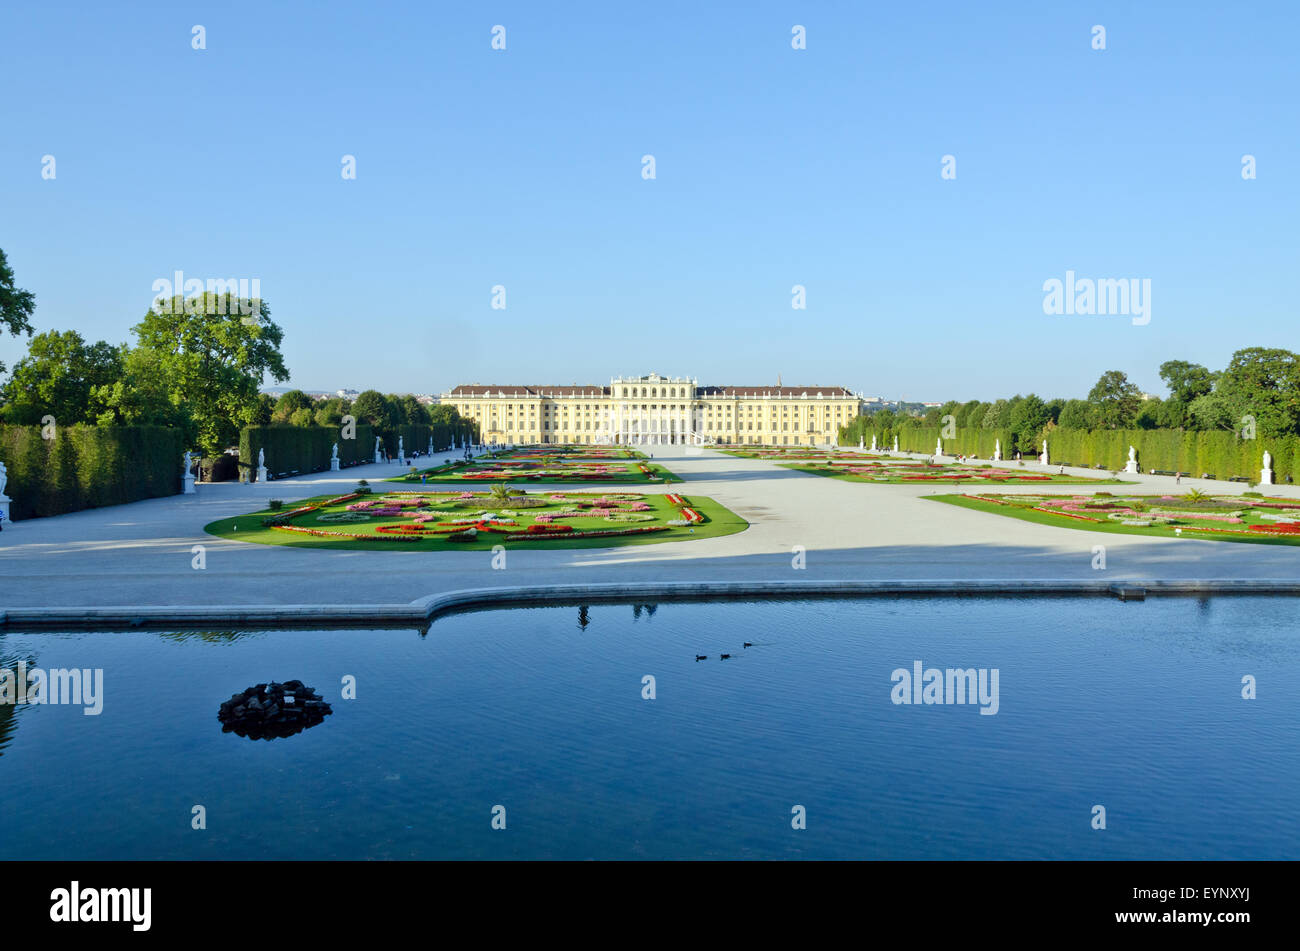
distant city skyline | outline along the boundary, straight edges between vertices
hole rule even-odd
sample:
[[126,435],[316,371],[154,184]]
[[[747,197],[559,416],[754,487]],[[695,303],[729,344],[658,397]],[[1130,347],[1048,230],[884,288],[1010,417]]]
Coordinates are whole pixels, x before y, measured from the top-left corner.
[[[0,67],[10,115],[0,161],[0,239],[20,286],[37,294],[37,331],[75,329],[88,339],[126,342],[163,281],[255,280],[285,335],[283,356],[294,378],[431,394],[470,380],[604,381],[612,363],[632,372],[700,372],[739,384],[785,379],[913,400],[1082,397],[1104,370],[1123,370],[1144,391],[1164,393],[1156,368],[1177,358],[1219,369],[1244,346],[1294,347],[1300,140],[1293,107],[1300,69],[1292,48],[1300,14],[1293,5],[1260,3],[1249,14],[1209,5],[1015,4],[989,9],[939,2],[925,18],[906,8],[657,5],[653,11],[586,6],[557,12],[522,3],[475,8],[353,8],[334,1],[292,10],[241,2],[179,16],[172,5],[151,2],[53,17],[22,8],[7,15]],[[24,339],[1,338],[0,360],[11,367],[25,353]],[[206,49],[192,48],[191,19],[205,26]],[[491,48],[493,26],[506,28],[506,49]],[[794,26],[805,27],[806,49],[791,48]],[[1094,49],[1094,25],[1105,25],[1106,49]],[[230,69],[233,55],[257,69]]]

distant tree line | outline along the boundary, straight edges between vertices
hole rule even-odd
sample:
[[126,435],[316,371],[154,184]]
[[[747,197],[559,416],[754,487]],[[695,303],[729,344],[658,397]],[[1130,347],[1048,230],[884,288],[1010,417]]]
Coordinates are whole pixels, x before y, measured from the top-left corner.
[[0,331],[29,337],[27,353],[0,382],[0,425],[39,426],[51,418],[56,426],[163,426],[181,431],[181,444],[212,458],[238,445],[243,427],[279,423],[296,426],[340,426],[348,413],[385,436],[401,425],[446,423],[457,436],[474,435],[472,422],[462,421],[453,406],[424,406],[413,396],[384,395],[369,389],[351,402],[336,397],[317,402],[300,390],[291,390],[277,399],[260,391],[267,377],[278,383],[290,378],[281,353],[283,330],[272,321],[269,302],[208,293],[156,302],[135,327],[132,343],[88,342],[75,330],[35,332],[30,321],[36,305],[33,293],[18,288],[5,254],[0,249]]
[[923,412],[897,413],[887,409],[859,417],[840,430],[840,443],[853,444],[909,427],[942,426],[950,415],[956,427],[1008,432],[1015,443],[1003,451],[1030,450],[1055,427],[1072,430],[1156,430],[1244,432],[1259,438],[1300,434],[1300,355],[1283,349],[1254,347],[1237,351],[1224,369],[1216,371],[1181,359],[1162,363],[1158,374],[1170,393],[1166,399],[1147,395],[1120,370],[1104,372],[1084,399],[1042,398],[1033,393],[994,400],[951,401]]

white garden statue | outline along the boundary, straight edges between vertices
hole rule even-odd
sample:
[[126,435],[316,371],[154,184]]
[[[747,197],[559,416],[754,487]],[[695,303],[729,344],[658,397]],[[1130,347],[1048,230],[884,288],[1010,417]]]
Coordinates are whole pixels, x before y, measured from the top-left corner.
[[1263,466],[1261,470],[1260,480],[1260,484],[1269,485],[1274,484],[1272,464],[1272,457],[1269,451],[1265,450],[1263,454]]
[[893,453],[899,453],[899,438],[895,434],[893,442]]
[[5,489],[7,482],[7,469],[4,463],[0,460],[0,528],[4,522],[10,521],[9,507],[12,500],[5,493]]
[[258,466],[256,474],[256,482],[267,482],[267,470],[265,465],[264,448],[259,448],[258,459]]
[[993,461],[1002,461],[1002,456],[1000,446],[1000,438],[995,439],[995,450],[993,456]]
[[397,458],[399,464],[405,464],[403,442],[403,437],[399,436],[398,451]]
[[7,482],[7,468],[4,463],[0,460],[0,499],[6,499],[5,493],[5,489]]
[[340,463],[338,455],[338,447],[337,443],[333,443],[330,465],[330,471],[340,471]]
[[872,441],[870,449],[871,452],[874,453],[878,451],[877,442],[877,436],[873,433]]
[[1042,452],[1040,458],[1041,465],[1049,465],[1049,457],[1047,440],[1044,440],[1042,444]]
[[1125,470],[1128,473],[1135,474],[1139,472],[1137,460],[1136,450],[1134,446],[1130,445],[1128,458]]
[[934,454],[937,457],[943,455],[943,451],[942,442],[941,438],[937,440],[935,451]]
[[374,451],[374,462],[379,463],[383,461],[381,446],[381,441],[380,437],[376,437]]
[[192,455],[191,451],[185,451],[183,458],[183,494],[195,494],[196,491],[194,486],[195,478],[191,470],[192,464]]

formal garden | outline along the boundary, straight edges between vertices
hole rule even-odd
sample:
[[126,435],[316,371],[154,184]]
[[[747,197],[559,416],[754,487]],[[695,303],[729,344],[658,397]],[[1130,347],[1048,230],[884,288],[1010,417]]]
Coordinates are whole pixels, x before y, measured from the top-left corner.
[[675,478],[672,473],[633,450],[599,447],[541,447],[505,450],[467,460],[446,457],[441,465],[422,468],[413,466],[404,474],[386,481],[423,484],[489,483],[501,481],[552,483],[660,484]]
[[1088,495],[1058,495],[977,493],[931,496],[925,498],[983,512],[1063,527],[1111,533],[1300,545],[1300,500],[1269,497],[1253,491],[1238,495],[1213,495],[1194,490],[1181,495],[1121,494],[1098,492]]
[[923,483],[958,484],[1127,484],[1117,477],[1099,478],[1087,477],[1015,464],[1011,467],[958,463],[938,463],[856,453],[849,461],[824,458],[820,462],[780,460],[781,466],[802,472],[854,482],[889,484]]
[[[779,447],[767,448],[745,447],[720,448],[723,454],[739,458],[760,459],[775,461],[823,461],[830,459],[841,461],[859,460],[866,458],[863,453],[841,450],[819,450],[813,447]],[[876,455],[868,458],[881,458]]]
[[344,495],[310,498],[289,509],[273,501],[268,509],[207,524],[206,531],[227,539],[267,544],[359,550],[413,549],[417,550],[490,549],[496,546],[539,548],[600,547],[709,538],[744,530],[749,523],[709,498],[671,493],[529,491],[497,483],[489,491],[375,492],[366,483]]

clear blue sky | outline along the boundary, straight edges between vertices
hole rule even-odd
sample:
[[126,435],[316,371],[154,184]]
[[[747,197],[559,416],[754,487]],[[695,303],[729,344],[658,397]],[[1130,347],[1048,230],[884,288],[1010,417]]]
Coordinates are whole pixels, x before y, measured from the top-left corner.
[[[38,294],[37,329],[77,329],[90,339],[127,340],[161,277],[256,277],[286,335],[284,351],[296,385],[435,392],[458,382],[606,382],[611,374],[659,371],[719,383],[840,383],[869,394],[927,400],[989,398],[1019,392],[1081,397],[1104,369],[1122,369],[1146,389],[1162,393],[1155,368],[1170,357],[1221,367],[1238,347],[1299,347],[1296,277],[1300,277],[1300,59],[1294,51],[1300,4],[1037,2],[1021,3],[457,3],[7,3],[0,35],[0,239],[22,286]],[[1082,277],[1150,278],[1153,319],[1043,315],[1043,282],[1070,268]],[[807,311],[790,308],[792,284],[807,286]],[[24,347],[5,337],[0,358],[11,366]],[[957,180],[940,180],[942,155],[956,156]],[[1090,49],[1092,25],[1107,27],[1107,50]],[[1242,181],[1241,156],[1257,158],[1258,180]],[[807,50],[791,50],[792,25],[807,27]],[[641,155],[656,156],[657,180],[641,179]],[[342,155],[356,155],[357,180],[341,179]],[[490,309],[494,284],[507,287],[507,310]],[[493,25],[506,26],[507,50],[490,49]],[[207,50],[191,49],[192,25],[205,26]],[[44,154],[56,156],[57,179],[41,179]]]

